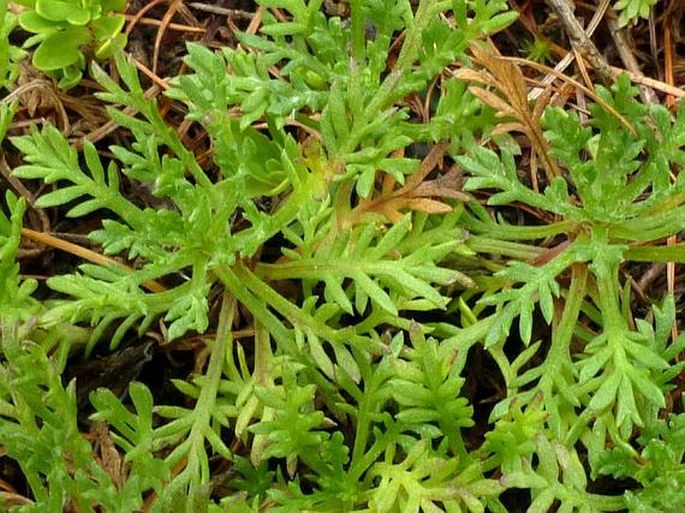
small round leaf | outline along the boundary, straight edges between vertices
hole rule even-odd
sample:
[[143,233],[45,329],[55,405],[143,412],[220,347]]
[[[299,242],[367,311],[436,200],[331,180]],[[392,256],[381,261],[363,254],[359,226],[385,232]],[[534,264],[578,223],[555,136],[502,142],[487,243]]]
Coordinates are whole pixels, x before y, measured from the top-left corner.
[[25,30],[32,33],[48,34],[56,31],[63,27],[66,27],[66,24],[48,20],[40,15],[36,11],[30,10],[26,10],[20,14],[18,18],[20,26]]
[[77,62],[81,54],[79,47],[89,42],[89,36],[87,30],[81,27],[74,27],[72,29],[51,34],[45,38],[36,50],[33,56],[33,63],[35,67],[41,70],[46,71],[61,69],[71,65]]
[[112,39],[115,35],[119,33],[123,27],[125,22],[125,17],[122,15],[112,15],[110,16],[102,17],[93,21],[90,26],[90,27],[93,32],[95,40],[100,41]]
[[37,0],[36,5],[36,12],[41,16],[47,20],[59,22],[66,21],[73,25],[85,25],[90,21],[91,17],[90,12],[86,9],[79,8],[79,5],[75,2],[71,2],[56,0]]

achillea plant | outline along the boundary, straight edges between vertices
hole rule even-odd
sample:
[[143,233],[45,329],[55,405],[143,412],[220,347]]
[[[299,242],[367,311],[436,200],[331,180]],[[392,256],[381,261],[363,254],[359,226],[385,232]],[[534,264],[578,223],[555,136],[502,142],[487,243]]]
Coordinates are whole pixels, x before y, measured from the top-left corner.
[[[505,512],[517,490],[531,511],[653,511],[678,507],[683,494],[668,484],[682,479],[682,412],[669,406],[685,337],[671,337],[677,310],[674,296],[656,302],[646,316],[632,313],[625,262],[684,262],[683,247],[660,244],[685,228],[681,146],[685,143],[682,112],[672,119],[664,108],[640,105],[625,76],[610,90],[599,88],[588,121],[542,100],[530,107],[519,69],[477,42],[514,21],[506,2],[351,0],[345,20],[320,1],[265,0],[260,34],[239,34],[240,45],[215,52],[196,44],[188,45],[188,74],[175,78],[167,95],[187,111],[186,119],[209,135],[211,162],[201,162],[145,94],[132,61],[116,54],[117,81],[96,64],[92,68],[111,118],[131,135],[126,143],[110,146],[107,159],[88,141],[77,152],[55,127],[45,126],[9,140],[25,157],[13,176],[51,184],[35,202],[35,208],[55,208],[74,219],[98,213],[102,226],[88,235],[116,265],[87,264],[46,280],[54,296],[45,302],[35,298],[36,280],[21,278],[17,257],[26,203],[9,192],[0,222],[0,297],[3,358],[0,362],[0,443],[24,474],[32,497],[4,496],[10,511],[56,511]],[[184,400],[162,405],[148,386],[134,381],[124,397],[105,387],[90,394],[92,438],[80,436],[76,383],[61,382],[71,352],[118,349],[149,330],[160,323],[163,345],[192,336],[207,345],[192,375],[172,382]],[[470,401],[478,381],[470,359],[478,351],[492,359],[502,378],[489,419],[482,419],[483,404]],[[640,486],[620,496],[590,486],[598,476],[633,477]],[[521,171],[514,131],[526,137],[542,171],[529,178]],[[124,194],[123,182],[143,185],[154,197],[155,208]],[[522,207],[540,219],[535,225],[508,222],[504,207]],[[14,110],[2,105],[0,129],[6,133]],[[550,331],[536,329],[535,318],[552,325]]]
[[[30,447],[8,445],[5,450],[32,476],[37,508],[49,503],[90,511],[99,506],[112,511],[140,509],[146,496],[151,511],[259,508],[261,504],[288,511],[349,511],[383,503],[386,511],[446,502],[452,508],[495,500],[500,487],[477,473],[459,477],[471,463],[459,430],[471,423],[456,368],[438,363],[437,340],[421,338],[428,327],[414,327],[417,353],[404,346],[414,313],[446,308],[445,286],[472,280],[442,262],[455,253],[465,252],[461,205],[449,198],[465,199],[449,180],[427,180],[447,148],[442,144],[421,163],[411,146],[444,140],[462,120],[476,130],[490,121],[469,114],[480,110],[477,101],[453,84],[434,123],[412,121],[402,99],[424,91],[449,63],[462,58],[469,43],[509,24],[515,17],[502,1],[426,2],[352,1],[349,21],[322,14],[320,2],[262,2],[291,18],[284,24],[265,10],[261,35],[240,34],[240,47],[215,53],[198,45],[188,45],[188,74],[177,78],[169,95],[187,107],[187,119],[201,126],[211,138],[213,163],[204,167],[160,115],[155,101],[145,97],[133,64],[117,54],[118,82],[93,65],[111,118],[132,135],[132,143],[108,148],[115,158],[105,163],[90,142],[79,153],[50,125],[10,140],[25,157],[13,176],[56,185],[37,199],[37,208],[63,208],[73,219],[105,211],[102,227],[89,235],[107,254],[138,262],[135,267],[82,264],[75,273],[50,277],[46,284],[63,298],[35,305],[31,318],[3,318],[4,329],[16,331],[13,348],[35,345],[41,359],[55,347],[66,348],[75,329],[88,352],[104,341],[114,350],[133,329],[140,335],[162,318],[168,342],[210,328],[210,298],[218,296],[218,327],[212,331],[207,366],[176,387],[192,401],[186,406],[154,406],[151,392],[140,383],[131,386],[126,407],[113,392],[103,389],[92,394],[93,421],[106,423],[126,465],[125,506],[98,500],[89,490],[110,484],[100,470],[84,459],[77,473],[52,477],[46,469],[30,467]],[[418,469],[401,477],[405,487],[423,480],[433,461],[444,461],[444,470],[407,503],[401,487],[377,488],[376,477],[394,453]],[[233,463],[245,479],[225,482],[231,492],[222,497],[211,496],[215,458]],[[164,206],[155,209],[138,204],[120,192],[123,178],[148,186]],[[15,215],[4,223],[8,262],[17,248],[23,203],[8,199]],[[19,419],[27,407],[7,391],[3,425],[18,432],[28,429]],[[49,386],[64,396],[64,411],[75,427],[74,388],[60,389],[54,378]],[[441,441],[438,425],[448,429],[446,444],[436,453],[426,444],[409,453],[419,436]],[[255,334],[249,348],[233,339],[231,330],[240,322]],[[71,453],[72,438],[55,440],[55,454]],[[32,288],[32,282],[20,282],[15,264],[6,275],[16,287]],[[280,258],[265,258],[275,239],[283,242]],[[296,284],[300,292],[286,298],[280,283]],[[394,389],[423,398],[419,404],[389,392]],[[403,44],[391,47],[397,30],[406,30]],[[45,381],[50,376],[37,365],[31,372]],[[63,356],[51,372],[59,374],[65,363]],[[7,367],[9,388],[17,369]],[[408,411],[396,418],[389,412],[396,408]],[[425,375],[439,368],[439,381]],[[281,460],[284,465],[277,473],[270,469]],[[454,413],[464,418],[452,425]]]

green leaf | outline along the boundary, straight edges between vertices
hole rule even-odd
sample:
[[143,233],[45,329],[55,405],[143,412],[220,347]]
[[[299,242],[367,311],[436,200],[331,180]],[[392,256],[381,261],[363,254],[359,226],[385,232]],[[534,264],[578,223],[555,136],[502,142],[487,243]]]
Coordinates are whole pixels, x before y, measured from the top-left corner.
[[57,31],[61,29],[66,28],[65,24],[61,24],[47,19],[39,14],[34,10],[25,10],[19,14],[18,19],[20,25],[24,30],[38,34],[49,34]]
[[58,85],[60,88],[65,90],[75,86],[79,83],[82,77],[82,72],[81,67],[85,65],[84,56],[80,55],[79,62],[61,70],[59,70],[56,74],[61,76],[58,81]]
[[600,412],[615,402],[618,389],[623,378],[621,372],[614,372],[605,378],[599,388],[594,394],[587,407],[596,412]]
[[43,208],[51,207],[67,203],[81,196],[87,192],[87,187],[81,186],[72,186],[70,187],[60,188],[58,189],[43,195],[36,202],[36,206]]
[[124,25],[125,21],[125,17],[122,15],[111,15],[109,16],[101,17],[93,21],[88,27],[93,31],[94,37],[96,41],[108,41],[112,39],[120,32]]
[[285,22],[261,27],[261,32],[274,37],[291,36],[305,33],[307,30],[307,26],[300,23],[291,23]]
[[55,22],[65,21],[73,25],[86,25],[90,20],[90,13],[88,9],[81,8],[78,3],[58,0],[37,0],[35,5],[36,13],[47,20]]
[[331,274],[327,274],[323,276],[323,278],[326,285],[325,294],[329,297],[331,301],[335,301],[346,313],[353,314],[353,309],[352,304],[339,283],[339,280]]
[[97,48],[95,54],[97,59],[102,60],[112,57],[123,50],[127,43],[127,35],[120,33],[109,39],[108,39]]
[[78,27],[74,27],[66,30],[49,34],[41,43],[35,51],[32,60],[35,67],[45,71],[50,71],[62,69],[76,63],[81,56],[80,46],[88,43],[90,39],[87,29]]
[[17,107],[17,103],[9,103],[3,102],[0,106],[0,140],[4,140],[7,133],[12,123],[15,112]]
[[647,373],[643,370],[636,369],[632,366],[627,369],[628,376],[633,383],[637,391],[644,397],[654,405],[661,408],[665,407],[665,402],[664,395],[659,386],[649,379]]
[[398,311],[393,301],[387,293],[365,274],[359,271],[353,271],[350,273],[355,282],[356,286],[360,288],[365,294],[385,310],[392,315],[397,315]]
[[481,23],[479,27],[481,32],[485,34],[497,32],[504,29],[518,19],[518,12],[504,12],[496,15],[488,20]]
[[651,8],[656,4],[658,0],[618,0],[613,7],[620,12],[619,21],[619,26],[624,26],[631,22],[636,20],[637,17],[648,18]]

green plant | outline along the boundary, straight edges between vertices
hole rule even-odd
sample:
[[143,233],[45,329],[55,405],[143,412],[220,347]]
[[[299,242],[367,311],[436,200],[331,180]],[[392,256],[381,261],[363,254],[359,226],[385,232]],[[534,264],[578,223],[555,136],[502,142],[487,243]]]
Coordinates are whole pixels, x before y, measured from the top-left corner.
[[548,41],[538,38],[533,38],[535,39],[525,41],[522,45],[522,50],[524,51],[527,58],[535,62],[546,64],[552,62],[552,54],[550,45]]
[[[69,337],[57,330],[52,330],[38,340],[31,340],[24,330],[11,328],[3,318],[2,351],[5,359],[0,366],[0,410],[3,418],[0,429],[5,454],[20,463],[21,469],[33,493],[33,501],[14,505],[13,509],[27,512],[71,510],[85,512],[95,512],[95,503],[109,511],[137,511],[142,505],[142,492],[154,488],[161,492],[160,467],[142,469],[132,468],[125,482],[119,482],[111,473],[113,469],[103,464],[103,454],[98,454],[93,443],[83,437],[77,424],[77,410],[74,382],[63,388],[61,374],[69,349]],[[108,439],[105,433],[98,443],[107,443]],[[132,397],[137,398],[132,388]]]
[[[683,112],[681,108],[674,122],[665,107],[640,105],[635,98],[637,92],[624,75],[611,90],[598,87],[597,103],[590,108],[592,117],[585,127],[574,113],[549,107],[542,120],[549,155],[556,159],[556,168],[567,170],[562,174],[548,171],[549,180],[543,190],[530,186],[518,172],[515,157],[506,147],[497,152],[482,146],[473,146],[466,154],[454,158],[470,174],[464,189],[488,191],[487,205],[526,204],[551,222],[537,226],[514,226],[501,219],[495,222],[481,205],[471,203],[473,214],[468,221],[471,232],[500,240],[520,241],[547,238],[557,241],[555,247],[526,259],[514,258],[494,276],[480,304],[497,306],[485,343],[502,371],[507,388],[507,398],[496,405],[491,418],[496,422],[512,408],[537,408],[544,414],[550,436],[568,448],[579,442],[586,446],[591,467],[596,471],[602,455],[612,443],[633,458],[638,455],[630,444],[635,430],[655,421],[676,376],[684,366],[675,359],[685,346],[685,336],[670,341],[670,333],[676,316],[672,295],[649,315],[653,320],[636,318],[629,309],[630,287],[621,283],[620,269],[625,261],[652,262],[685,261],[684,245],[664,246],[658,242],[684,229],[685,179],[681,173],[670,179],[669,168],[682,166]],[[511,361],[503,351],[513,322],[518,321],[518,335],[526,347],[533,341],[533,315],[534,310],[555,327],[543,363],[531,366],[533,356],[542,349],[538,340]],[[565,503],[571,497],[546,491],[545,505],[555,499]],[[521,456],[531,465],[530,453]],[[579,336],[582,346],[572,346]],[[521,437],[533,444],[531,435]],[[505,64],[489,63],[492,69]]]
[[639,17],[646,19],[649,15],[651,8],[657,4],[658,0],[618,0],[614,5],[614,9],[620,12],[619,23],[622,26],[634,21]]
[[126,43],[126,37],[121,31],[125,21],[122,11],[126,8],[126,0],[19,0],[15,2],[27,8],[17,16],[19,24],[24,30],[35,34],[24,43],[25,48],[36,47],[33,53],[32,62],[35,67],[59,79],[59,86],[66,89],[74,86],[79,82],[88,60],[93,58],[99,60],[106,59],[121,51]]
[[683,490],[682,485],[685,479],[685,470],[683,466],[683,454],[685,450],[685,415],[671,415],[666,419],[655,419],[645,426],[645,430],[638,440],[641,451],[639,455],[628,455],[625,451],[614,450],[605,454],[601,461],[599,472],[621,478],[629,478],[637,480],[643,488],[626,492],[626,502],[630,512],[653,513],[677,509],[683,500]]
[[[417,356],[403,348],[403,332],[411,329],[411,313],[445,309],[445,286],[471,285],[470,278],[442,263],[453,254],[467,253],[459,223],[463,213],[453,175],[428,179],[447,146],[440,144],[423,160],[411,156],[414,144],[443,140],[456,126],[459,133],[491,127],[491,116],[452,79],[438,107],[440,114],[432,124],[409,119],[410,110],[400,102],[409,94],[420,93],[474,40],[508,25],[515,17],[502,1],[421,1],[415,11],[409,2],[353,1],[350,25],[320,12],[321,2],[261,2],[290,14],[291,22],[281,23],[266,10],[261,36],[240,34],[241,47],[214,53],[196,44],[188,47],[189,74],[176,79],[169,95],[187,105],[188,119],[201,125],[212,138],[214,165],[204,169],[144,93],[133,64],[116,55],[120,84],[95,65],[93,74],[103,87],[101,100],[137,111],[137,117],[109,107],[110,118],[132,133],[132,145],[109,147],[115,159],[103,164],[94,145],[87,142],[79,155],[56,129],[50,126],[10,140],[26,157],[13,175],[58,185],[37,199],[37,208],[67,207],[68,217],[81,217],[97,210],[108,211],[101,228],[90,235],[110,255],[122,254],[141,263],[135,270],[83,264],[76,273],[49,277],[47,286],[63,295],[35,314],[33,329],[49,332],[63,326],[88,328],[87,352],[104,338],[113,350],[132,328],[141,334],[157,319],[164,319],[168,340],[208,329],[211,290],[222,288],[218,331],[211,337],[209,365],[189,379],[174,382],[195,406],[154,406],[144,385],[131,386],[131,409],[105,389],[93,394],[94,420],[108,423],[130,469],[131,490],[155,491],[152,510],[211,508],[211,459],[234,460],[227,435],[246,447],[254,471],[242,465],[246,483],[251,472],[262,472],[255,485],[231,489],[238,495],[225,497],[222,504],[271,504],[275,511],[362,509],[382,501],[386,510],[405,508],[402,487],[393,503],[387,489],[377,490],[376,476],[384,471],[377,459],[403,453],[406,458],[404,488],[424,477],[435,461],[443,468],[422,500],[449,500],[452,508],[496,500],[500,487],[483,476],[468,457],[460,434],[470,412],[465,400],[449,395],[459,391],[460,379],[451,367],[438,364],[437,340],[416,338]],[[148,186],[169,205],[160,209],[142,207],[120,193],[121,174]],[[423,422],[449,428],[449,439],[435,455],[426,445],[421,454],[409,449],[423,433],[420,416],[432,412]],[[254,356],[248,361],[243,345],[232,338],[231,329],[241,310],[254,331]],[[426,401],[414,404],[395,400],[383,386],[392,379],[394,389],[413,390]],[[262,463],[282,461],[285,467],[266,485]],[[262,259],[276,237],[283,241],[280,259]],[[389,68],[394,33],[406,28],[405,38]],[[296,297],[284,297],[280,285],[287,282],[298,285]],[[394,421],[386,408],[407,409],[406,420]],[[352,448],[337,423],[348,425],[356,434]],[[412,381],[398,374],[403,367],[414,369]],[[382,332],[393,332],[392,355]],[[450,426],[452,413],[464,416],[459,425]],[[50,484],[50,494],[61,494],[60,483]],[[270,75],[273,64],[280,63],[280,77]],[[376,30],[373,38],[365,35],[368,23]],[[440,381],[426,375],[439,367]],[[242,111],[237,119],[229,114],[236,106]],[[356,399],[346,405],[345,393]],[[252,126],[263,119],[266,128]],[[298,126],[304,136],[293,137]]]
[[[638,311],[631,303],[630,262],[685,262],[684,245],[662,243],[685,228],[685,181],[682,177],[685,113],[640,104],[626,76],[591,97],[587,121],[571,111],[547,106],[547,96],[530,106],[523,76],[517,66],[476,42],[514,20],[504,0],[432,1],[351,0],[349,18],[324,14],[321,0],[264,0],[261,34],[238,34],[240,45],[215,52],[196,44],[188,45],[187,74],[174,79],[167,96],[187,111],[186,119],[208,134],[212,160],[202,164],[144,91],[133,63],[116,54],[117,81],[96,65],[92,70],[111,118],[131,136],[105,153],[87,141],[79,152],[50,125],[9,139],[25,156],[13,176],[50,184],[35,201],[35,208],[53,208],[75,219],[97,212],[103,224],[88,236],[108,254],[131,265],[81,265],[73,272],[50,276],[46,286],[57,295],[43,302],[32,297],[37,281],[21,278],[17,257],[26,201],[6,194],[6,214],[0,215],[0,299],[3,359],[0,363],[0,440],[26,476],[35,501],[9,504],[14,512],[53,509],[121,511],[430,512],[507,512],[516,494],[530,511],[653,511],[679,503],[683,452],[682,415],[668,405],[683,367],[684,336],[672,337],[677,307],[672,294]],[[90,395],[98,442],[79,437],[74,384],[59,381],[71,350],[114,350],[149,329],[158,322],[165,344],[188,336],[205,344],[194,373],[172,381],[183,400],[163,405],[143,383],[131,383],[126,397],[103,387]],[[618,495],[595,489],[598,476],[635,479],[634,488]],[[122,184],[142,184],[153,195],[155,208],[127,194]],[[493,397],[473,402],[483,372],[496,384]],[[8,130],[13,107],[2,104],[0,134]],[[537,161],[527,176],[522,163]],[[104,464],[104,446],[115,467]],[[493,368],[479,368],[486,355]]]
[[0,88],[10,89],[16,80],[19,72],[17,64],[24,56],[24,52],[20,49],[10,43],[9,38],[10,34],[17,24],[16,16],[8,11],[8,4],[7,0],[2,0],[0,3]]

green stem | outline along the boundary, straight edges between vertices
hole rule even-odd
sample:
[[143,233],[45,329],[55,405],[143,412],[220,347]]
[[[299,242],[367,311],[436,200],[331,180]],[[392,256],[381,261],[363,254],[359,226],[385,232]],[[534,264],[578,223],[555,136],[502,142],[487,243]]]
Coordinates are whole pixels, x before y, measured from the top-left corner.
[[587,495],[592,498],[588,500],[593,504],[592,508],[596,511],[604,511],[608,512],[615,511],[623,511],[626,507],[624,496],[611,496],[603,495],[589,494]]
[[657,262],[666,263],[670,262],[681,263],[685,263],[685,243],[668,246],[639,246],[630,248],[625,251],[624,255],[627,260],[639,262]]
[[373,445],[363,454],[364,446],[355,442],[355,447],[348,475],[353,479],[358,480],[368,468],[370,468],[373,464],[388,446],[396,441],[399,435],[399,424],[394,422],[386,426],[387,428],[379,437],[375,439]]
[[205,452],[205,431],[210,428],[211,417],[215,404],[220,381],[223,373],[223,367],[228,348],[232,341],[231,329],[236,308],[236,299],[226,292],[223,298],[218,327],[214,345],[211,349],[211,354],[208,367],[203,382],[198,400],[193,411],[194,421],[188,440],[190,447],[188,453],[188,462],[186,468],[197,469],[193,473],[194,479],[199,479],[198,484],[208,482],[210,474],[206,459],[200,459],[200,454]]
[[463,351],[467,351],[476,343],[485,339],[490,331],[498,328],[495,322],[499,314],[494,314],[484,319],[480,320],[476,323],[466,328],[460,329],[457,334],[442,341],[440,345],[440,351],[442,355],[450,354],[454,350]]
[[254,375],[257,379],[258,383],[265,385],[271,380],[269,374],[272,363],[273,355],[269,338],[269,333],[264,324],[256,320],[254,324],[255,334],[255,352]]
[[240,281],[243,287],[246,287],[260,299],[265,303],[269,305],[276,310],[294,326],[306,332],[307,331],[313,332],[325,340],[332,342],[343,343],[348,340],[352,334],[352,329],[336,330],[318,321],[313,317],[305,313],[299,308],[283,297],[261,280],[241,263],[238,263],[235,268],[236,276]]
[[609,227],[608,232],[609,237],[633,241],[650,241],[673,235],[685,229],[685,206],[681,206],[667,211],[661,212],[648,216],[642,216],[635,219],[628,220],[621,224]]
[[412,23],[408,21],[408,25],[406,37],[396,64],[395,69],[404,71],[409,68],[418,57],[421,40],[433,16],[442,10],[449,8],[451,2],[435,2],[435,0],[421,0]]
[[[539,384],[539,389],[543,391],[545,400],[554,401],[552,394],[555,383],[558,383],[565,364],[572,365],[570,354],[570,347],[582,305],[586,295],[586,288],[588,272],[585,264],[578,263],[572,266],[572,273],[571,284],[560,321],[552,330],[552,344],[544,364],[545,369]],[[563,435],[561,426],[557,419],[550,415],[549,421],[550,427],[555,433],[557,438],[561,439]]]
[[603,328],[604,332],[615,329],[622,329],[624,322],[621,312],[618,296],[618,290],[620,290],[618,275],[618,264],[611,264],[610,272],[606,273],[595,273],[595,278],[597,289],[597,295],[598,305],[602,315],[604,324]]
[[351,22],[352,52],[353,57],[356,61],[358,66],[364,66],[365,55],[365,21],[362,9],[362,0],[350,0]]
[[265,304],[257,298],[233,271],[231,268],[219,266],[213,270],[217,276],[222,282],[231,292],[252,314],[256,318],[267,328],[270,333],[277,341],[283,345],[290,354],[296,354],[299,352],[295,346],[295,342],[292,336],[279,319],[270,312]]
[[476,235],[471,235],[466,242],[467,247],[477,253],[485,253],[493,255],[498,255],[526,261],[540,256],[546,252],[545,248],[482,236]]
[[575,221],[567,220],[540,226],[519,226],[506,224],[504,225],[494,222],[488,223],[467,217],[466,220],[467,228],[473,232],[480,234],[495,240],[509,241],[543,239],[565,233],[573,232],[577,224]]
[[368,338],[357,336],[350,328],[337,331],[317,321],[286,300],[248,270],[243,264],[239,262],[234,269],[223,267],[215,269],[215,273],[224,284],[246,308],[248,308],[254,317],[261,322],[271,335],[281,346],[281,350],[306,365],[310,372],[310,378],[319,389],[323,398],[333,403],[341,399],[336,396],[335,387],[317,370],[317,366],[307,348],[300,349],[293,335],[275,315],[269,311],[269,307],[276,310],[293,325],[305,331],[313,332],[325,340],[337,343],[348,343],[360,341],[364,344],[368,344]]

